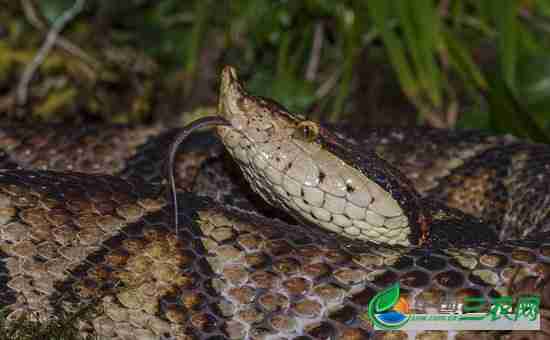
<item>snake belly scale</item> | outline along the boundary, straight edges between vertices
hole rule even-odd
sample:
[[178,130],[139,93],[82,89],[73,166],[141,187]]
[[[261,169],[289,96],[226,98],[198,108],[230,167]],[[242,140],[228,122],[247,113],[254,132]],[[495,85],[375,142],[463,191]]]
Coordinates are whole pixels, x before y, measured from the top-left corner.
[[[118,126],[78,128],[53,125],[33,128],[12,124],[0,128],[0,233],[0,305],[9,309],[9,320],[28,312],[41,319],[94,302],[102,312],[81,324],[83,334],[93,332],[115,339],[295,339],[448,339],[548,338],[550,298],[550,254],[547,175],[550,149],[508,137],[496,137],[476,132],[453,132],[425,129],[367,131],[355,137],[287,115],[285,110],[271,101],[228,90],[244,91],[230,68],[224,70],[220,108],[233,127],[218,127],[219,135],[256,191],[270,203],[289,211],[301,224],[288,223],[250,211],[257,199],[222,169],[227,159],[222,145],[208,134],[193,136],[175,160],[179,188],[195,192],[179,194],[180,233],[175,233],[162,181],[161,159],[176,131],[159,126],[152,128]],[[541,297],[542,328],[540,332],[374,332],[366,316],[369,300],[380,290],[399,280],[404,296],[421,312],[451,299],[459,301],[465,297],[535,294]],[[277,115],[256,115],[258,130],[246,130],[250,119],[228,113],[263,110]],[[270,145],[253,144],[281,127],[286,132]],[[220,204],[230,196],[237,205]]]

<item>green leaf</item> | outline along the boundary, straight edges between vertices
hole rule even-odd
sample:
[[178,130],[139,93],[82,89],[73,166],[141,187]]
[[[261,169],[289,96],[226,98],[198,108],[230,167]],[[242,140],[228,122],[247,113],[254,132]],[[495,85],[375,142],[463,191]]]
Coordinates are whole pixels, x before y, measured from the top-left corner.
[[418,92],[418,85],[408,61],[404,52],[403,44],[393,29],[390,18],[390,10],[388,2],[385,0],[372,0],[367,2],[368,11],[372,21],[379,30],[391,61],[404,92],[410,98],[415,98]]
[[387,289],[377,294],[374,298],[374,313],[381,313],[391,309],[395,305],[399,299],[399,284],[394,284]]
[[535,55],[523,57],[518,65],[518,74],[517,87],[518,95],[527,109],[532,112],[534,117],[541,126],[550,127],[550,60],[548,54],[538,54]]
[[469,50],[454,34],[444,28],[441,32],[449,55],[449,60],[453,66],[458,72],[461,77],[467,81],[473,83],[475,87],[482,89],[487,89],[487,83],[481,71],[477,65],[473,60]]
[[459,24],[463,19],[465,15],[465,3],[462,1],[453,1],[451,5],[451,18],[453,18],[452,24],[454,29],[455,29],[459,28]]
[[491,127],[490,116],[489,112],[485,111],[478,111],[468,110],[461,113],[455,127],[461,129],[476,129],[480,130],[491,131]]
[[409,1],[405,2],[409,5],[409,10],[416,26],[417,41],[415,43],[416,46],[409,46],[411,49],[416,47],[419,51],[420,60],[419,71],[419,78],[424,79],[425,89],[430,99],[435,107],[440,107],[442,103],[441,87],[440,80],[441,76],[440,71],[435,59],[436,48],[440,39],[440,19],[436,12],[436,8],[432,0],[418,0],[413,2]]
[[543,103],[550,109],[550,60],[549,55],[541,55],[537,56],[529,56],[522,59],[518,66],[518,87],[523,98],[526,100],[528,104]]
[[197,70],[197,68],[200,50],[201,47],[204,42],[204,38],[208,19],[211,14],[210,9],[211,9],[209,1],[203,1],[196,4],[195,13],[196,18],[194,21],[193,26],[191,32],[191,38],[189,46],[188,45],[189,50],[186,62],[185,69],[190,75],[194,75]]
[[537,124],[536,120],[532,117],[531,113],[524,108],[519,102],[512,91],[503,80],[498,73],[490,78],[488,91],[483,92],[489,104],[490,110],[490,120],[493,129],[498,132],[510,132],[519,137],[526,137],[536,142],[550,143],[550,135]]
[[516,14],[518,11],[518,0],[491,0],[492,10],[499,35],[497,41],[501,71],[503,74],[503,78],[509,88],[515,90],[516,69],[518,50],[518,24],[516,18]]
[[550,17],[550,2],[549,2],[546,0],[536,0],[535,3],[534,8],[535,6],[534,12],[538,13],[543,16]]

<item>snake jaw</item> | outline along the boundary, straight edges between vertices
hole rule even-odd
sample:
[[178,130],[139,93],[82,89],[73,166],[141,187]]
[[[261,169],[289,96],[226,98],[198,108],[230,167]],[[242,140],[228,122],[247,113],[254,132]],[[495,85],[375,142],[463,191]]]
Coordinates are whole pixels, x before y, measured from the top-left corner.
[[[394,195],[394,190],[387,186],[384,173],[363,171],[367,167],[379,164],[365,158],[358,159],[356,153],[347,150],[347,143],[318,124],[296,116],[274,101],[249,95],[239,81],[234,68],[227,66],[222,70],[220,90],[219,114],[230,122],[230,126],[216,128],[229,153],[237,162],[251,187],[270,204],[283,209],[297,218],[349,237],[373,241],[377,243],[396,243],[408,245],[416,241],[414,228],[415,218],[408,215],[400,201],[405,195]],[[340,155],[335,148],[345,151]]]

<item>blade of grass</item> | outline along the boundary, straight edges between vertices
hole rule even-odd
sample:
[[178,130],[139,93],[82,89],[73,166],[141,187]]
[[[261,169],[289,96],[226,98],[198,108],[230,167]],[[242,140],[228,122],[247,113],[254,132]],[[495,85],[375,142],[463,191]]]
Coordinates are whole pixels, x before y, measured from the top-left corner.
[[417,40],[417,34],[408,3],[406,0],[401,2],[393,2],[394,8],[398,16],[403,32],[404,43],[411,56],[414,72],[418,78],[420,85],[423,89],[427,89],[429,86],[426,82],[426,78],[422,76],[425,74],[423,67],[421,47]]
[[452,25],[454,29],[459,29],[460,23],[463,19],[465,15],[465,3],[462,1],[453,1],[451,5],[450,12],[451,18],[453,18]]
[[330,120],[335,121],[343,112],[345,102],[350,90],[353,77],[353,69],[355,64],[357,47],[361,45],[361,18],[357,18],[353,12],[348,11],[340,15],[340,30],[344,37],[343,51],[344,57],[344,62],[342,76],[339,82],[338,92],[334,101],[332,113],[329,118]]
[[439,32],[440,28],[439,17],[437,14],[436,7],[432,0],[418,0],[413,2],[409,1],[407,2],[411,11],[411,15],[417,27],[417,31],[418,43],[420,51],[420,60],[422,63],[422,73],[421,77],[425,78],[426,88],[427,94],[434,106],[439,110],[442,104],[442,90],[440,82],[441,74],[435,59],[436,48],[438,45]]
[[487,88],[487,82],[483,74],[477,65],[473,60],[468,48],[453,33],[444,28],[441,32],[445,47],[448,51],[449,59],[452,65],[458,73],[465,81],[466,84],[471,83],[477,88],[484,90]]
[[492,12],[493,13],[496,27],[499,33],[497,42],[500,64],[501,71],[503,75],[503,79],[506,83],[508,87],[514,91],[515,89],[516,73],[515,75],[518,53],[518,23],[516,17],[518,10],[518,1],[514,0],[490,0]]
[[440,72],[439,68],[436,64],[434,55],[436,44],[437,33],[439,25],[435,7],[431,0],[419,0],[414,2],[395,2],[396,9],[403,29],[405,41],[408,50],[411,54],[416,75],[425,94],[430,100],[434,107],[441,108],[442,100],[440,81]]
[[284,79],[286,72],[288,64],[289,55],[289,51],[291,40],[291,32],[284,32],[278,49],[277,63],[275,71],[276,79]]
[[489,87],[487,91],[482,91],[489,104],[490,110],[490,121],[494,131],[505,132],[511,132],[517,136],[529,138],[536,142],[546,143],[550,143],[550,135],[538,125],[531,115],[519,102],[512,91],[507,85],[501,76],[497,74],[489,79]]
[[306,54],[310,45],[312,44],[314,27],[311,25],[304,29],[300,36],[302,37],[298,41],[299,45],[289,57],[290,62],[287,68],[287,73],[294,79],[299,79],[303,82],[302,77],[303,77],[299,71],[301,67],[305,65],[304,60],[308,59],[308,54]]
[[389,25],[390,19],[388,2],[384,0],[372,0],[367,2],[367,5],[369,16],[374,24],[380,32],[383,42],[386,47],[391,63],[395,69],[396,74],[404,92],[409,99],[415,100],[418,92],[418,86],[404,51],[403,45],[398,36]]
[[335,121],[343,112],[344,103],[345,99],[349,92],[350,87],[353,74],[354,57],[348,49],[344,62],[342,76],[340,80],[340,84],[337,95],[334,102],[331,116],[329,118],[330,121]]
[[190,43],[189,43],[187,59],[185,63],[185,70],[189,77],[185,87],[186,94],[188,94],[192,87],[192,83],[197,70],[198,61],[201,47],[204,40],[206,23],[208,19],[211,8],[209,0],[202,1],[197,1],[195,8],[195,18],[192,29]]

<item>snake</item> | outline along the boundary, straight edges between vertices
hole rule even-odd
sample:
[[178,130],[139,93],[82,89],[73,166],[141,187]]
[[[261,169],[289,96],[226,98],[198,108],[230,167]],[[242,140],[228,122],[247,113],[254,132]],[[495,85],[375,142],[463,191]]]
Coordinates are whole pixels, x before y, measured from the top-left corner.
[[[218,114],[229,124],[216,126],[214,134],[203,130],[188,136],[191,128],[173,128],[159,123],[151,126],[105,125],[68,126],[64,124],[27,125],[5,122],[0,127],[0,304],[9,322],[27,314],[41,322],[93,303],[98,312],[78,322],[79,332],[109,339],[511,339],[544,339],[550,337],[550,192],[549,187],[550,147],[509,136],[497,136],[474,130],[444,130],[426,127],[365,129],[319,124],[289,111],[275,101],[248,94],[231,66],[222,70]],[[465,297],[536,296],[540,297],[541,331],[377,331],[367,316],[370,302],[377,293],[399,281],[401,295],[416,312],[432,311],[448,301],[464,301]],[[174,157],[177,210],[166,194],[166,153],[183,132],[185,140]]]

